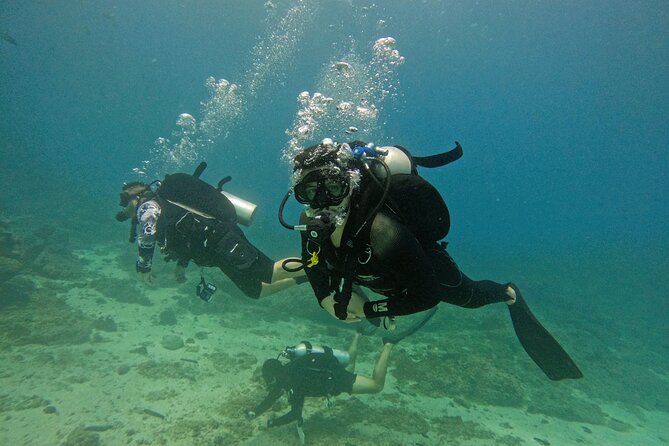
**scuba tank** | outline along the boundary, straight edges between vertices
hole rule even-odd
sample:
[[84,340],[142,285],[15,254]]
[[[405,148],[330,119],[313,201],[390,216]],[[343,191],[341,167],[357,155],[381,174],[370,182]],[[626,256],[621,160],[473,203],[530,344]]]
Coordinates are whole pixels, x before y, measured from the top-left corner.
[[337,360],[342,367],[347,366],[350,360],[349,352],[330,348],[326,346],[313,345],[305,340],[292,347],[286,347],[282,355],[292,360],[312,354],[332,354]]
[[[396,174],[409,174],[416,173],[416,168],[412,157],[405,151],[398,147],[392,146],[387,146],[383,147],[375,148],[376,156],[385,163],[391,175]],[[387,171],[383,167],[378,164],[372,167],[372,171],[377,178],[382,179],[386,179]]]
[[255,213],[258,206],[253,203],[248,201],[234,195],[226,191],[221,191],[222,194],[230,200],[234,207],[238,222],[248,227],[252,224]]

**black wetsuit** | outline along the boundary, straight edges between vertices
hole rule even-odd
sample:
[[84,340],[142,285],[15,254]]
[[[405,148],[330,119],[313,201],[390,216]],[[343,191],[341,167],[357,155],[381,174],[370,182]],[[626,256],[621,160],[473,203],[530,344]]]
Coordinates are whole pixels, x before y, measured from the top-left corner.
[[250,243],[232,217],[227,221],[201,217],[178,206],[153,199],[142,204],[137,211],[139,257],[137,263],[137,272],[150,272],[156,242],[168,260],[176,260],[178,264],[185,267],[191,259],[200,267],[218,267],[248,297],[259,298],[263,283],[271,283],[274,261]]
[[308,355],[292,361],[284,366],[285,375],[271,387],[267,396],[254,410],[255,414],[259,415],[271,407],[284,391],[288,391],[291,410],[287,413],[267,423],[271,427],[284,425],[295,420],[302,421],[302,411],[305,397],[326,397],[338,395],[343,392],[351,394],[356,375],[340,365],[335,357],[322,355]]
[[[507,286],[487,280],[475,281],[464,275],[442,245],[435,242],[421,244],[406,226],[390,211],[383,209],[373,219],[367,240],[357,240],[356,245],[366,247],[357,251],[353,280],[355,284],[366,287],[388,298],[364,304],[364,311],[366,318],[406,315],[429,309],[442,301],[466,308],[475,308],[492,303],[505,301],[509,298],[505,293]],[[319,263],[305,270],[319,303],[337,289],[344,271],[343,249],[334,247],[329,238],[320,243]],[[312,258],[312,253],[319,248],[316,242],[308,238],[308,234],[302,234],[302,257],[305,262]],[[351,228],[345,227],[343,242]]]

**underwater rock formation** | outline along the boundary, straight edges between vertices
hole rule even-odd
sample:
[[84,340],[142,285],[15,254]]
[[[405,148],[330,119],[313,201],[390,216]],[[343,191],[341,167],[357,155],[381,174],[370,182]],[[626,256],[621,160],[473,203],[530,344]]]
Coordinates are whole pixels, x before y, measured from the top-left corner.
[[0,256],[3,257],[15,258],[19,257],[20,253],[18,248],[19,243],[10,229],[10,222],[6,220],[0,220]]
[[10,279],[16,275],[24,266],[17,260],[12,258],[4,257],[0,257],[0,284]]
[[82,427],[78,427],[71,431],[70,433],[62,444],[64,446],[96,446],[100,444],[100,435],[93,431],[89,431]]
[[21,252],[19,248],[20,244],[10,229],[9,221],[3,220],[0,223],[0,284],[8,280],[17,274],[24,266],[20,259],[21,259]]

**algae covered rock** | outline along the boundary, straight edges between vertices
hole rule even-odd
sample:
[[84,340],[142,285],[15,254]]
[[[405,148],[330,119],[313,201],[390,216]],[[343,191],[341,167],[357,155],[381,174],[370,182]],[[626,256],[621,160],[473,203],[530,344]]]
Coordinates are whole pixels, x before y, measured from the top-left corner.
[[23,265],[19,260],[7,257],[0,257],[0,283],[4,282],[14,276],[22,269]]
[[19,259],[21,256],[21,244],[12,231],[10,222],[6,220],[0,220],[0,256],[5,257]]
[[50,290],[42,289],[37,289],[31,293],[29,301],[24,305],[5,306],[2,310],[2,319],[3,329],[0,333],[0,349],[10,345],[16,346],[32,344],[47,345],[77,345],[88,342],[93,329],[93,320],[82,312],[69,307],[65,301],[53,295]]
[[82,427],[77,427],[71,432],[62,444],[62,446],[98,446],[100,443],[100,435],[95,432],[87,430]]
[[185,379],[195,383],[198,374],[198,370],[196,364],[179,361],[180,362],[156,361],[150,360],[137,365],[137,372],[141,375],[149,379],[160,381],[167,379]]
[[144,306],[152,306],[153,304],[148,298],[143,290],[137,286],[135,282],[109,277],[101,277],[89,281],[88,286],[101,294],[106,298],[111,299],[124,304],[136,304]]
[[30,302],[32,292],[36,289],[35,285],[31,279],[23,275],[16,275],[5,281],[4,282],[0,281],[0,309],[8,306],[17,305],[24,305]]
[[170,350],[176,350],[180,349],[184,347],[184,343],[183,339],[179,336],[170,334],[170,335],[164,335],[161,341],[161,344],[165,349]]
[[163,325],[172,326],[177,324],[177,319],[175,311],[170,308],[161,312],[159,316],[158,325]]

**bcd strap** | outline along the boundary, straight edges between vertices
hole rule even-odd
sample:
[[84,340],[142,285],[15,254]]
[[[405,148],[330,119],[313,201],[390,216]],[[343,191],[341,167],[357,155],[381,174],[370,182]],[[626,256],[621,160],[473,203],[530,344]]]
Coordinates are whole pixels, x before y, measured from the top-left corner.
[[348,315],[347,309],[351,298],[352,292],[352,280],[347,278],[348,275],[345,269],[344,276],[340,285],[340,289],[335,292],[334,301],[335,299],[334,309],[336,317],[341,320],[346,320]]
[[356,239],[360,236],[355,237],[357,230],[362,224],[361,219],[365,219],[366,215],[361,215],[360,208],[356,207],[351,207],[349,217],[350,221],[355,222],[355,225],[347,225],[342,236],[342,247],[344,251],[343,262],[343,273],[339,281],[339,285],[335,292],[334,298],[335,302],[334,309],[336,317],[341,320],[346,320],[348,315],[347,308],[352,295],[353,278],[355,271],[359,248],[356,243]]

